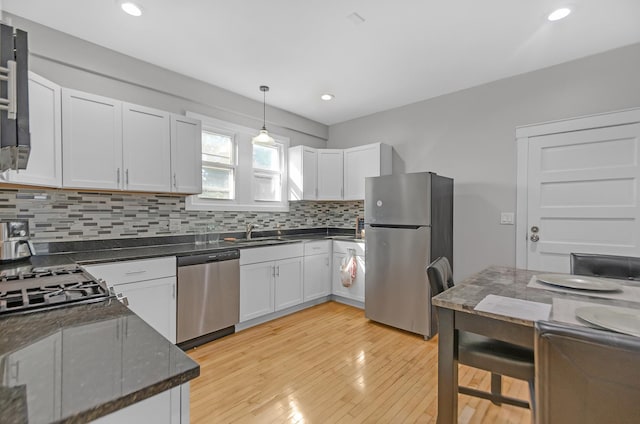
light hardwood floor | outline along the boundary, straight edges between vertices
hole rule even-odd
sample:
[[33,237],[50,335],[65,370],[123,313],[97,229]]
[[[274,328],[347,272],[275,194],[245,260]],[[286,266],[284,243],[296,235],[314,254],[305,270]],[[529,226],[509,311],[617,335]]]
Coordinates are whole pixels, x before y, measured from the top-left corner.
[[[201,376],[191,382],[191,423],[433,423],[437,415],[437,338],[425,342],[422,337],[374,323],[365,318],[362,310],[333,302],[329,302],[229,336],[191,350],[187,353],[201,365]],[[459,395],[459,423],[531,423],[530,412],[524,409],[505,405],[498,407],[485,400]],[[489,373],[461,366],[459,376],[462,384],[487,390],[490,383]],[[510,395],[528,400],[527,383],[505,378],[502,390]]]

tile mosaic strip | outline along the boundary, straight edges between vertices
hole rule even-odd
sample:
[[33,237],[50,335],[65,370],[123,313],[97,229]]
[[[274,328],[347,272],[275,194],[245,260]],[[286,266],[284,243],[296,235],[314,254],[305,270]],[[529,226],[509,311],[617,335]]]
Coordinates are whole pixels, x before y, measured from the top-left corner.
[[[39,190],[21,189],[17,190],[0,190],[0,219],[28,219],[32,239],[38,241],[104,239],[126,237],[145,237],[194,233],[201,225],[215,225],[219,232],[244,231],[246,222],[254,222],[263,230],[272,230],[279,226],[284,229],[323,227],[352,228],[355,224],[355,218],[364,214],[363,201],[316,202],[312,201],[291,202],[289,212],[221,212],[185,211],[185,198],[164,195],[142,194],[78,192],[62,190]],[[169,231],[169,220],[180,220],[180,231]]]

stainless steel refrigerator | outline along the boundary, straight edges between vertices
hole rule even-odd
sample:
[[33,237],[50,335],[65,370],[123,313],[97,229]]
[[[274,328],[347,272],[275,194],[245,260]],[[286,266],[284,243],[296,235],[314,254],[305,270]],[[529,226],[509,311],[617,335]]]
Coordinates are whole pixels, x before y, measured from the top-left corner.
[[430,172],[424,172],[365,178],[365,235],[366,239],[365,262],[365,316],[371,320],[422,335],[427,339],[437,334],[437,323],[431,305],[431,297],[426,268],[429,263],[440,256],[447,256],[453,267],[453,180]]

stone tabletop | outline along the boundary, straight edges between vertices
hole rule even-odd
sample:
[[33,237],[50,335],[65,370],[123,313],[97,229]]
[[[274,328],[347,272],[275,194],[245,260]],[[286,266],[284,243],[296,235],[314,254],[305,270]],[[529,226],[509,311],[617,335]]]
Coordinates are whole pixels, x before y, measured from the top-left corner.
[[184,383],[199,375],[199,365],[113,297],[100,302],[32,313],[0,317],[0,421],[11,423],[48,423],[52,422],[71,423],[87,422]]
[[495,295],[553,305],[554,299],[561,299],[581,301],[587,301],[594,304],[638,308],[638,303],[628,301],[607,299],[580,294],[572,294],[536,288],[526,287],[530,280],[535,274],[542,274],[547,272],[518,269],[510,267],[491,266],[458,283],[454,287],[432,298],[432,305],[439,307],[521,324],[533,327],[533,321],[478,311],[473,308],[488,295]]

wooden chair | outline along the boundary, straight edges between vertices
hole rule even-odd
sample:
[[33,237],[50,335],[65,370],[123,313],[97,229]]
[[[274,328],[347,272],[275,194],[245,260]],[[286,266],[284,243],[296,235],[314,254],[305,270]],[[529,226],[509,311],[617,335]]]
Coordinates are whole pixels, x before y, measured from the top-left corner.
[[[530,408],[529,402],[505,396],[501,392],[501,376],[507,376],[527,381],[529,385],[532,403],[534,399],[534,355],[533,350],[468,332],[458,332],[458,338],[457,361],[462,364],[491,372],[491,393],[459,385],[458,392],[464,394],[487,399],[498,405],[504,403],[525,408]],[[427,272],[432,294],[434,296],[454,286],[451,267],[446,257],[440,257],[427,266]]]
[[593,276],[631,280],[636,280],[640,281],[640,258],[636,257],[617,256],[597,254],[571,253],[570,257],[571,273],[576,275]]
[[640,338],[614,333],[608,331],[551,322],[537,322],[535,326],[536,406],[535,417],[538,424],[591,424],[610,423],[623,424],[640,423]]

